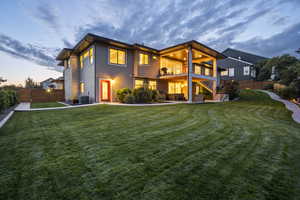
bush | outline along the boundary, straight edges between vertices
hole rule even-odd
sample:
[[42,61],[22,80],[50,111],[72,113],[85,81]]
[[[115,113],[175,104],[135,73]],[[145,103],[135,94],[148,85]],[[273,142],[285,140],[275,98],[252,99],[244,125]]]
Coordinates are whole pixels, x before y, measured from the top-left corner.
[[152,90],[151,90],[144,88],[136,88],[138,89],[134,89],[133,94],[135,98],[135,102],[138,103],[150,103],[153,99],[153,94]]
[[130,94],[132,94],[132,93],[131,89],[127,88],[122,88],[124,89],[119,89],[117,92],[117,98],[121,103],[125,103],[125,97]]
[[17,95],[15,91],[11,90],[6,90],[0,89],[0,112],[1,112],[6,109],[10,107],[15,105],[18,101],[17,99]]
[[226,82],[226,84],[224,86],[224,92],[229,95],[229,99],[232,100],[238,97],[239,97],[239,83],[235,81],[230,81],[232,82]]
[[272,84],[266,84],[268,85],[264,85],[263,89],[266,90],[273,90],[274,89],[274,85]]
[[278,91],[279,97],[280,95],[283,99],[287,99],[289,100],[297,97],[297,92],[295,88],[290,86],[288,87],[282,88],[278,90]]
[[127,94],[123,100],[124,100],[124,103],[131,104],[135,103],[135,98],[133,94]]

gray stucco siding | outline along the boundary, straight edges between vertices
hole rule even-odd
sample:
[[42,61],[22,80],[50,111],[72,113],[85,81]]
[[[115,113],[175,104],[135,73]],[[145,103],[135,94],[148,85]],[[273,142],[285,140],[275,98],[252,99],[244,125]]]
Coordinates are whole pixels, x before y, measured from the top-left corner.
[[[134,62],[133,55],[133,50],[124,48],[121,48],[104,44],[97,43],[95,46],[95,65],[96,79],[95,83],[96,83],[95,87],[96,93],[96,101],[99,102],[100,88],[100,80],[114,80],[114,82],[111,86],[111,90],[112,100],[116,102],[116,90],[127,87],[128,88],[133,88],[133,60]],[[124,50],[126,55],[126,64],[122,65],[110,64],[109,61],[109,49],[111,48]]]
[[141,53],[149,55],[149,64],[139,64],[139,59],[137,59],[138,64],[137,69],[138,72],[137,75],[139,77],[153,78],[153,79],[157,78],[159,74],[160,64],[160,59],[159,55],[142,51],[138,51],[138,58],[140,57],[139,54]]
[[82,93],[81,94],[79,90],[79,97],[82,96],[89,96],[90,101],[91,103],[95,102],[95,50],[94,45],[92,45],[80,54],[79,57],[85,52],[91,50],[89,49],[93,48],[93,57],[94,55],[93,61],[94,62],[90,63],[90,58],[88,57],[83,60],[83,67],[81,68],[79,67],[80,74],[79,77],[79,84],[82,83],[84,83],[84,92]]

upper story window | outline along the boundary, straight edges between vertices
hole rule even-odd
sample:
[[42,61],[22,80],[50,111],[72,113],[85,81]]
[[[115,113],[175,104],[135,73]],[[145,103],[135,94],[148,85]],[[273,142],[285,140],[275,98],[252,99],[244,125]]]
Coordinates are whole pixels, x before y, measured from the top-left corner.
[[229,77],[234,77],[234,68],[229,68]]
[[111,48],[109,48],[109,63],[112,64],[124,65],[126,64],[125,59],[126,61],[126,55],[124,50],[115,49]]
[[93,48],[90,48],[89,53],[89,58],[90,64],[92,64],[94,59],[93,54]]
[[228,76],[228,69],[225,69],[227,70],[221,71],[221,76]]
[[195,74],[199,74],[200,76],[201,72],[201,67],[199,66],[195,66]]
[[149,55],[148,54],[140,53],[139,56],[139,64],[142,65],[148,65],[149,63]]
[[250,75],[250,66],[246,66],[243,68],[243,72],[245,76]]
[[210,76],[211,75],[210,70],[209,68],[203,68],[205,69],[204,74],[206,76]]
[[83,68],[83,55],[81,55],[80,58],[80,68]]
[[144,87],[144,81],[142,80],[135,80],[135,88],[140,88]]
[[166,68],[166,74],[179,74],[183,73],[183,64],[182,62],[169,59],[165,58],[162,58],[161,63],[161,69]]

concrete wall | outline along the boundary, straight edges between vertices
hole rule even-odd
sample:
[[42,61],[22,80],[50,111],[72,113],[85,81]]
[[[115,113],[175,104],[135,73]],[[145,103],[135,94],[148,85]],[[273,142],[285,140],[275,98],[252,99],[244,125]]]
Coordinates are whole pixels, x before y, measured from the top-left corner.
[[129,49],[122,48],[118,48],[126,51],[126,64],[124,65],[117,65],[109,64],[109,47],[117,48],[118,47],[110,46],[105,44],[101,44],[97,43],[96,45],[95,43],[95,61],[96,78],[95,85],[96,83],[95,89],[96,87],[96,101],[99,102],[100,88],[99,83],[100,85],[100,80],[114,80],[114,82],[111,87],[112,87],[112,100],[116,102],[116,91],[119,89],[127,87],[129,88],[133,88],[133,71],[134,55],[134,51]]
[[91,103],[95,102],[96,98],[95,100],[95,49],[93,44],[78,56],[78,61],[80,57],[85,51],[89,51],[92,47],[93,49],[93,54],[94,58],[92,63],[90,63],[90,58],[88,57],[84,59],[83,60],[83,68],[79,67],[79,83],[77,84],[84,83],[84,92],[82,93],[81,94],[79,90],[79,97],[82,96],[89,96],[90,100]]

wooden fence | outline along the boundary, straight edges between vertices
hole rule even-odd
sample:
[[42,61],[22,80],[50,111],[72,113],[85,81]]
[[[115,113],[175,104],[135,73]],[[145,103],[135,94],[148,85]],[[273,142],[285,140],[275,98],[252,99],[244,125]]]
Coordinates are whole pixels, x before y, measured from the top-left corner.
[[[237,81],[239,84],[240,89],[264,89],[264,85],[265,86],[269,84],[273,84],[273,82],[271,81],[263,81],[247,80],[243,80],[241,81]],[[224,84],[230,80],[227,81],[223,80],[222,80],[221,83]]]
[[52,89],[54,90],[49,91],[42,89],[32,88],[34,89],[26,88],[24,89],[22,89],[18,90],[18,97],[20,102],[47,102],[64,101],[64,90],[58,90]]

